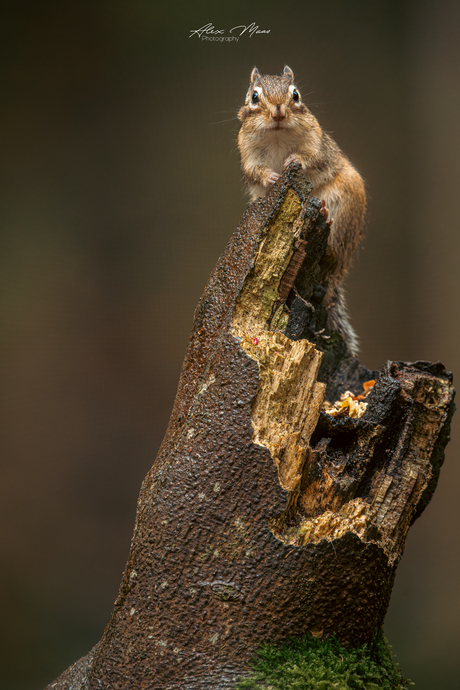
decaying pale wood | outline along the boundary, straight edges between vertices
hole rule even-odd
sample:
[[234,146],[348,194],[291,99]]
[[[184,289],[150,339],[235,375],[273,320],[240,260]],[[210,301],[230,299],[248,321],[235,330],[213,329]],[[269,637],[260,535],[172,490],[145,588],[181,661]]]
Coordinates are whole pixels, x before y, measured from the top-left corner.
[[259,384],[256,395],[251,406],[251,418],[254,431],[254,442],[268,449],[278,469],[280,485],[286,490],[293,491],[298,487],[309,441],[317,422],[324,397],[325,385],[317,382],[317,378],[322,355],[307,339],[293,342],[280,333],[260,331],[255,345],[254,339],[242,338],[241,345],[243,350],[259,364]]
[[[309,440],[317,422],[324,397],[325,385],[317,382],[322,353],[306,339],[292,341],[279,330],[287,325],[287,315],[283,301],[289,293],[290,286],[286,289],[286,274],[292,284],[300,264],[296,255],[298,251],[296,241],[302,226],[296,225],[297,232],[292,231],[302,209],[298,196],[289,191],[283,205],[270,229],[270,233],[262,237],[254,262],[253,269],[246,279],[236,302],[232,320],[232,334],[240,340],[240,347],[259,365],[259,383],[256,395],[251,404],[251,418],[254,431],[254,442],[268,449],[277,467],[281,486],[286,490],[295,490],[298,486]],[[268,330],[267,323],[276,324],[276,328]]]
[[[292,501],[289,506],[289,525],[286,530],[282,519],[276,517],[271,523],[275,535],[286,543],[299,546],[318,542],[322,539],[333,541],[351,531],[364,542],[369,541],[382,547],[392,563],[400,554],[412,517],[411,506],[417,504],[431,477],[430,459],[437,433],[445,420],[451,404],[452,392],[450,383],[443,379],[429,379],[421,373],[402,383],[409,393],[417,389],[418,425],[412,430],[412,417],[407,420],[390,463],[373,475],[371,491],[365,498],[355,496],[351,487],[359,488],[359,483],[348,476],[341,477],[344,468],[339,463],[327,461],[321,443],[313,450],[308,443],[319,419],[326,386],[317,381],[323,353],[306,339],[293,341],[280,332],[286,328],[288,318],[285,303],[305,255],[306,241],[301,239],[302,251],[296,250],[302,226],[296,221],[304,210],[294,192],[288,192],[283,205],[268,235],[262,236],[251,273],[247,277],[236,302],[232,320],[232,332],[240,341],[240,346],[259,366],[259,385],[251,406],[251,419],[254,432],[254,442],[267,448],[277,468],[280,484],[284,490],[298,493],[296,500],[298,512],[294,515]],[[366,454],[366,466],[356,469],[355,475],[363,472],[372,462],[374,449],[384,430],[380,425],[360,430],[358,443]],[[322,466],[318,478],[299,490],[304,464],[320,461]],[[405,452],[409,442],[411,452]]]

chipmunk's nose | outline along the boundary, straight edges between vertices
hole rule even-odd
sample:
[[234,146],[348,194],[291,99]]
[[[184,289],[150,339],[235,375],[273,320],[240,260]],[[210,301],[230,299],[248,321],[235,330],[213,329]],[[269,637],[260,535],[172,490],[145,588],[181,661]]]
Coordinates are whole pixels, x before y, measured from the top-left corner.
[[286,110],[284,105],[275,105],[271,110],[271,118],[276,121],[279,121],[285,118],[286,114]]

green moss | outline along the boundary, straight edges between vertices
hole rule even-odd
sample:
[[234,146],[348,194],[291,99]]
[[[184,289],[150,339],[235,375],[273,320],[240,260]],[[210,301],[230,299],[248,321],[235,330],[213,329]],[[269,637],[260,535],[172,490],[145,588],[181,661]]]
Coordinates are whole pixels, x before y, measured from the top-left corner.
[[404,690],[411,682],[403,677],[399,668],[393,660],[391,649],[381,630],[371,647],[365,645],[352,649],[344,648],[334,637],[323,640],[307,637],[277,648],[266,644],[258,650],[258,658],[254,662],[252,675],[238,681],[235,690],[251,689],[258,690]]

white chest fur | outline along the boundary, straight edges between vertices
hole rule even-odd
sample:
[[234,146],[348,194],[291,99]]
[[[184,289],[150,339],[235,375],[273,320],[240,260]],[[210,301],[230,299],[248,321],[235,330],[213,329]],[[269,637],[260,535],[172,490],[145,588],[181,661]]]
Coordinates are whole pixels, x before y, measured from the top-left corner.
[[279,174],[282,173],[284,160],[291,154],[297,152],[298,148],[298,139],[292,131],[287,130],[270,130],[263,132],[251,142],[249,149],[247,162],[252,166],[261,165],[265,165]]

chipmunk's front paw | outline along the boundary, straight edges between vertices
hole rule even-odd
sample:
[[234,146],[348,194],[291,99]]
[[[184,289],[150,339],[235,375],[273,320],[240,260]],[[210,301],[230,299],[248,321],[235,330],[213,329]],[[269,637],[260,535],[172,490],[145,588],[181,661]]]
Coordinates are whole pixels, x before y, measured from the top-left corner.
[[286,169],[290,164],[294,162],[298,163],[302,166],[302,161],[300,157],[297,154],[293,153],[285,159],[283,166],[283,170],[287,170]]
[[264,177],[264,182],[265,186],[268,186],[276,182],[280,177],[280,175],[273,170],[268,170]]

